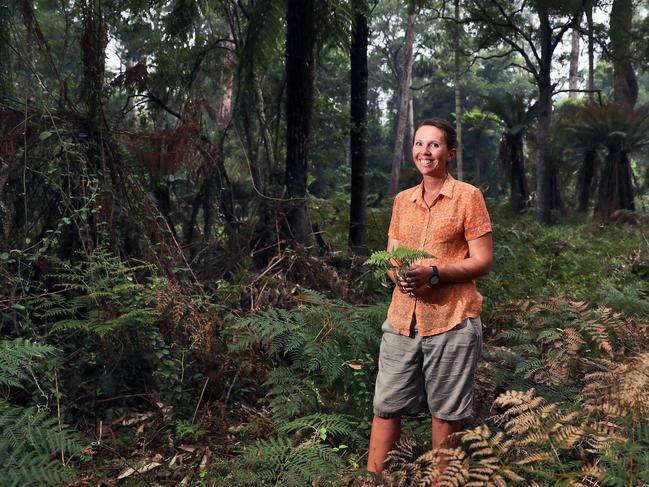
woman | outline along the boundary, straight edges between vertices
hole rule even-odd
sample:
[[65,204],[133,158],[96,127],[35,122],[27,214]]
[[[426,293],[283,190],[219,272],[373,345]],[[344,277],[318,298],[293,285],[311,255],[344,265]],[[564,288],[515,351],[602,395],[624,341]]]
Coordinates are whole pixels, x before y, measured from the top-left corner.
[[381,472],[387,453],[394,448],[400,436],[401,416],[428,411],[432,416],[432,448],[441,447],[449,435],[460,430],[462,420],[472,415],[474,375],[482,344],[482,333],[480,317],[482,298],[476,288],[474,280],[490,271],[492,263],[492,227],[482,194],[476,187],[453,179],[447,168],[457,153],[455,128],[443,119],[429,119],[423,121],[416,130],[412,150],[413,161],[423,178],[419,185],[401,192],[395,198],[388,237],[388,251],[401,245],[429,252],[435,259],[424,259],[396,280],[397,284],[383,329],[374,402],[374,412],[368,458],[368,471]]

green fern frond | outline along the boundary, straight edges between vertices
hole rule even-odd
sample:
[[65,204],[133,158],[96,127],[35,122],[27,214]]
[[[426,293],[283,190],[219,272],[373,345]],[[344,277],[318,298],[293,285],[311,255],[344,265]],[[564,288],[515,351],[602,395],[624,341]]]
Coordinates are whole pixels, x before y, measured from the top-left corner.
[[0,401],[0,460],[0,485],[7,486],[46,485],[60,485],[71,479],[73,470],[61,464],[61,453],[68,458],[81,450],[77,435],[65,425],[59,426],[57,418],[51,416],[34,408],[17,408]]
[[22,387],[21,383],[26,380],[30,380],[27,372],[31,367],[35,359],[53,355],[56,349],[51,346],[34,342],[20,338],[13,340],[0,340],[0,385],[4,385],[16,387]]
[[347,415],[332,413],[317,413],[310,415],[298,418],[282,425],[277,429],[281,433],[292,433],[306,430],[317,437],[322,439],[334,437],[339,441],[343,440],[349,443],[360,443],[364,441],[359,433],[360,425],[359,418]]
[[329,478],[333,475],[337,475],[342,470],[342,463],[340,457],[328,446],[315,441],[308,440],[294,447],[288,438],[281,438],[259,441],[251,447],[244,451],[238,461],[241,467],[254,472],[255,484],[260,482],[264,485],[301,486],[308,485],[320,478]]
[[403,275],[412,264],[421,259],[430,259],[435,257],[427,252],[403,246],[399,246],[391,251],[374,251],[364,264],[375,268],[373,275],[378,280],[384,280],[385,274],[388,270],[394,269],[398,275]]
[[532,358],[533,359],[526,360],[516,366],[515,374],[520,375],[526,378],[530,377],[536,372],[545,368],[548,365],[540,359]]

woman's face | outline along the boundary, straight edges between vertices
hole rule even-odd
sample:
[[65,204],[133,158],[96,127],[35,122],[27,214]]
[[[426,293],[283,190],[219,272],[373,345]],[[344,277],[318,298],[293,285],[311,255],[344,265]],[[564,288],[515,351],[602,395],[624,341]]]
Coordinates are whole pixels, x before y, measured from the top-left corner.
[[437,127],[424,125],[417,130],[414,140],[412,150],[412,154],[413,160],[420,173],[424,176],[443,178],[446,176],[447,166],[456,154],[456,149],[449,150],[447,147],[445,132]]

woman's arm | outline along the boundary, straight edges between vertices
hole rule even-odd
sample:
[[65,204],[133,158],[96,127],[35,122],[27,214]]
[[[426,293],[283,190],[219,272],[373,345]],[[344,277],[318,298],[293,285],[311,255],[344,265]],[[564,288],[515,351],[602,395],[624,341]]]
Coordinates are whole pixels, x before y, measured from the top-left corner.
[[[469,257],[457,263],[438,266],[440,283],[450,283],[467,282],[490,272],[493,260],[493,248],[492,233],[490,232],[478,238],[468,241]],[[432,275],[432,270],[430,266],[414,265],[409,268],[404,278],[399,280],[398,285],[402,292],[422,295],[434,290],[428,285],[428,281]]]

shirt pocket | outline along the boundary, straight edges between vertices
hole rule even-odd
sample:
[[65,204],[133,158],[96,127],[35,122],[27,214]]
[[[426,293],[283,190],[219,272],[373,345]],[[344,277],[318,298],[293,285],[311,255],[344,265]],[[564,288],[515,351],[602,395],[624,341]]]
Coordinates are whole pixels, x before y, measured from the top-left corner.
[[462,221],[453,217],[452,217],[438,219],[433,222],[431,234],[431,242],[436,243],[454,241],[463,238],[463,230],[464,232]]

